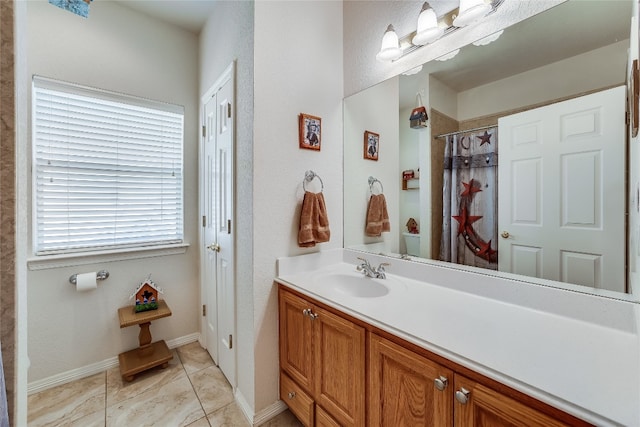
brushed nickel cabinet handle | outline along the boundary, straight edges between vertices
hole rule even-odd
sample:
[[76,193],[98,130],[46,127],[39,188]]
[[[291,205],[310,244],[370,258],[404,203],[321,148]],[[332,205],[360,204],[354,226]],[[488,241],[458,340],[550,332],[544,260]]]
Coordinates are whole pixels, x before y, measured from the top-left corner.
[[448,380],[446,377],[442,376],[439,376],[441,377],[435,379],[434,382],[435,387],[440,391],[442,391],[446,388],[448,384]]
[[456,400],[461,404],[465,404],[469,401],[470,391],[465,389],[466,388],[461,387],[460,390],[456,391],[455,396]]

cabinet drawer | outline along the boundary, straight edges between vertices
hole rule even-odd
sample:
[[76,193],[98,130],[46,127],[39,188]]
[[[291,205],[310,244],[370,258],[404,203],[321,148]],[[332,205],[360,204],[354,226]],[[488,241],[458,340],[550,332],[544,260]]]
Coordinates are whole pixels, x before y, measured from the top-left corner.
[[291,411],[302,423],[306,427],[313,427],[314,423],[314,402],[312,398],[287,375],[283,372],[280,373],[280,397],[283,402],[285,402]]

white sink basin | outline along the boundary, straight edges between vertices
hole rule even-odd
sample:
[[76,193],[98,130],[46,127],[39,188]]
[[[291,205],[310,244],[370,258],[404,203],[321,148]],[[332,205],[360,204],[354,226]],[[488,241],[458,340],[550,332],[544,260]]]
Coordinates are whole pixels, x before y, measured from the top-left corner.
[[323,285],[334,289],[339,292],[355,297],[366,298],[372,298],[384,296],[389,293],[389,287],[383,282],[388,279],[377,279],[366,277],[359,273],[333,273],[322,277]]

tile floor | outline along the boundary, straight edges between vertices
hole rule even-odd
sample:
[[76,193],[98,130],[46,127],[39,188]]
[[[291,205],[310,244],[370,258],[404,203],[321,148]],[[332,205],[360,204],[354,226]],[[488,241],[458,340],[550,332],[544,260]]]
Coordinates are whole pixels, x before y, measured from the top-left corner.
[[[122,381],[118,366],[101,373],[28,396],[28,427],[46,426],[111,427],[147,426],[172,427],[182,426],[197,427],[241,427],[250,426],[234,400],[231,387],[221,372],[214,364],[208,353],[196,341],[173,350],[173,358],[166,369],[155,369],[137,375],[133,382]],[[286,410],[262,426],[269,427],[297,427],[302,425]]]

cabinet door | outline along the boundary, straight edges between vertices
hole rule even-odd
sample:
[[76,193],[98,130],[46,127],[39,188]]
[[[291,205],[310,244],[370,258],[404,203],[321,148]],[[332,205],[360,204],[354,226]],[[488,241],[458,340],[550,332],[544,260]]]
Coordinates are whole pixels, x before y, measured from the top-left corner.
[[[414,427],[422,426],[428,427],[452,426],[453,400],[452,387],[453,375],[452,371],[394,343],[374,334],[370,334],[369,404],[370,426],[399,426]],[[436,386],[435,379],[440,381],[441,391]]]
[[365,426],[365,329],[353,323],[320,308],[314,308],[314,322],[315,391],[314,395],[317,404],[321,406],[337,421],[343,426]]
[[313,374],[312,325],[310,317],[303,314],[303,310],[309,310],[312,306],[306,300],[280,289],[279,296],[279,317],[280,367],[295,381],[309,393],[313,392]]
[[316,409],[315,427],[341,427],[339,423],[338,423],[321,408],[322,407],[317,406]]
[[548,416],[515,400],[460,375],[455,375],[455,389],[456,397],[454,405],[455,427],[466,427],[471,426],[484,427],[488,426],[495,427],[554,427],[567,425]]

